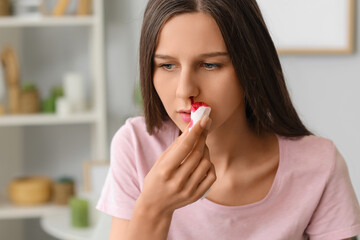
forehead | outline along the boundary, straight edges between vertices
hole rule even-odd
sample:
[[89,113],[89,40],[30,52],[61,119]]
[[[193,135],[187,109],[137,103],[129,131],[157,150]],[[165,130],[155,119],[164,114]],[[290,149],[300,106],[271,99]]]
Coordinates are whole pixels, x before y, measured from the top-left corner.
[[226,52],[227,50],[220,30],[216,22],[211,15],[205,13],[197,12],[195,13],[187,13],[174,16],[166,22],[160,31],[156,48],[156,53],[177,54],[189,54],[193,55],[199,53],[204,53],[218,51]]

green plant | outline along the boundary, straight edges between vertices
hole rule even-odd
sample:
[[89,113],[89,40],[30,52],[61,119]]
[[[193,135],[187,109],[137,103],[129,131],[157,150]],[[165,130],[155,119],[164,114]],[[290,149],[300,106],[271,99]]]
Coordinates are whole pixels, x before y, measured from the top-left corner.
[[22,90],[25,92],[29,92],[36,91],[37,89],[35,84],[31,82],[25,82],[22,86]]
[[60,86],[59,86],[52,88],[51,95],[51,96],[56,99],[59,97],[60,97],[64,96],[64,92],[62,87]]

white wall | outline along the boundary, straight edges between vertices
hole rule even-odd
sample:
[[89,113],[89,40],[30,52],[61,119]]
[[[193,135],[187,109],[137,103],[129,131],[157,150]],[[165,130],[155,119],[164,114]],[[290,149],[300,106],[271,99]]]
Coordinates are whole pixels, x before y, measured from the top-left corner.
[[115,132],[124,121],[128,117],[136,114],[136,108],[133,97],[134,86],[137,82],[139,77],[138,72],[138,47],[143,10],[145,7],[146,0],[133,0],[131,1],[111,1],[105,3],[106,41],[107,44],[106,49],[107,87],[108,125],[109,141]]

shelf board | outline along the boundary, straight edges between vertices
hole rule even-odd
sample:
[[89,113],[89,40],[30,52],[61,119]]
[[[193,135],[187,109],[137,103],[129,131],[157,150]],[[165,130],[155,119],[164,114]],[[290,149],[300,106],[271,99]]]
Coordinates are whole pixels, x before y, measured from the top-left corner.
[[38,218],[53,214],[55,214],[65,211],[63,210],[67,208],[66,206],[60,206],[52,204],[47,204],[35,206],[19,206],[12,204],[11,203],[2,201],[1,203],[0,201],[0,220],[3,219],[15,219],[34,218]]
[[71,226],[71,217],[69,208],[64,210],[58,213],[50,215],[45,216],[40,219],[40,223],[43,229],[49,234],[59,239],[85,240],[92,239],[94,232],[95,227],[96,226],[92,225],[86,228],[75,228]]
[[94,24],[95,20],[94,16],[71,16],[55,17],[41,16],[36,17],[0,17],[0,27],[35,27],[58,26],[90,26]]
[[66,116],[59,116],[55,114],[34,114],[4,115],[0,116],[0,127],[17,126],[23,126],[46,125],[54,125],[73,124],[77,124],[92,123],[96,121],[96,115],[91,112],[86,112],[88,113],[74,114]]

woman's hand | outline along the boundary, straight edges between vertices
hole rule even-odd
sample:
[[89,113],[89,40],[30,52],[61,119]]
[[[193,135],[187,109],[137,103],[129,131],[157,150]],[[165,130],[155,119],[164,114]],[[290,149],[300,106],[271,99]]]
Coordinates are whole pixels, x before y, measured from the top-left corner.
[[145,178],[143,190],[136,204],[142,204],[145,209],[150,209],[158,214],[162,213],[171,214],[177,209],[187,205],[201,198],[215,181],[216,178],[214,166],[210,161],[209,151],[205,143],[208,130],[211,124],[211,118],[205,117],[194,126],[189,133],[188,126],[185,130],[169,147],[159,158]]

